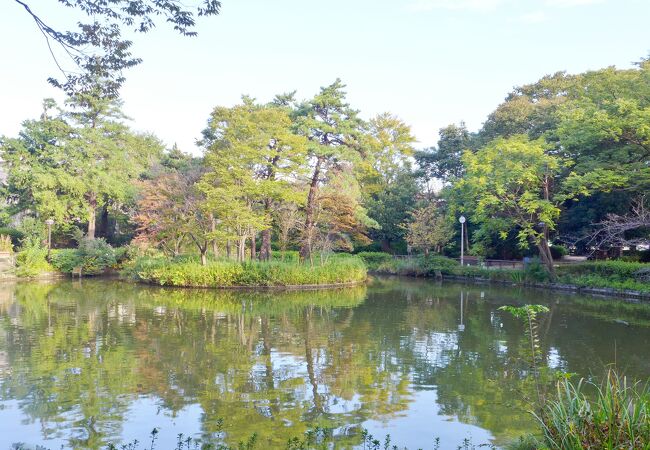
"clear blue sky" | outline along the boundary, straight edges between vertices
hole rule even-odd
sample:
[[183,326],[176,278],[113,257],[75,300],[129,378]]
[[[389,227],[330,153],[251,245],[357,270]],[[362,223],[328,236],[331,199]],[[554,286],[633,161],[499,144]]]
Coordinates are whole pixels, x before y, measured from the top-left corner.
[[[133,118],[133,128],[153,132],[170,145],[176,141],[185,151],[198,152],[194,144],[213,106],[235,104],[243,93],[267,101],[276,93],[297,89],[299,98],[306,98],[339,76],[348,86],[350,103],[366,117],[385,111],[392,112],[411,125],[421,147],[435,144],[439,127],[463,120],[475,130],[514,86],[532,82],[546,74],[564,70],[572,73],[614,65],[623,69],[650,53],[650,0],[328,0],[223,0],[222,15],[200,21],[198,38],[183,38],[162,27],[146,35],[138,35],[134,51],[145,63],[125,73],[128,80],[123,90],[126,113]],[[45,82],[47,77],[57,73],[42,36],[18,4],[5,0],[0,7],[1,64],[0,103],[0,134],[16,135],[22,120],[38,116],[43,97],[62,97]],[[31,0],[32,5],[52,26],[65,25],[75,20],[70,11],[53,0]]]

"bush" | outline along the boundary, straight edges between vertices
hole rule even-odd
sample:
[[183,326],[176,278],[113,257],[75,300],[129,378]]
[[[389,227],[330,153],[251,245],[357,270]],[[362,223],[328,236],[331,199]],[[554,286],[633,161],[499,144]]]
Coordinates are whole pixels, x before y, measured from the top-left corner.
[[36,247],[27,247],[16,254],[16,275],[20,277],[34,277],[43,273],[52,272],[53,270],[52,266],[46,261],[47,253],[47,249]]
[[567,248],[561,245],[552,245],[550,248],[551,255],[554,260],[559,260],[561,259],[568,254],[568,252]]
[[366,267],[360,258],[348,256],[330,259],[326,264],[311,267],[306,265],[273,261],[269,262],[251,262],[239,263],[232,261],[213,261],[202,267],[198,262],[177,262],[164,258],[140,258],[128,266],[123,273],[142,281],[171,286],[204,287],[263,286],[324,285],[365,281],[367,274]]
[[[561,450],[575,450],[587,448],[600,449],[650,449],[650,391],[646,385],[628,383],[627,379],[611,371],[605,381],[599,386],[581,381],[575,385],[568,380],[558,383],[557,399],[550,402],[538,418],[543,431],[543,443],[546,448]],[[584,393],[586,385],[596,390],[595,399],[591,402]]]
[[619,261],[592,261],[578,264],[571,264],[562,266],[558,269],[558,273],[570,275],[597,275],[603,277],[615,279],[620,281],[634,279],[634,273],[648,265],[643,263]]
[[287,251],[273,251],[271,254],[271,259],[274,261],[292,262],[297,263],[299,260],[299,251],[289,250]]
[[0,227],[0,235],[10,236],[13,245],[17,247],[21,242],[24,237],[24,235],[21,231],[14,228],[4,227]]
[[65,249],[54,251],[51,256],[52,264],[57,270],[66,273],[70,273],[77,267],[81,267],[83,275],[96,275],[102,273],[108,268],[117,265],[116,252],[104,239],[81,239],[78,249]]
[[377,270],[377,268],[383,264],[389,263],[393,260],[393,256],[387,253],[383,252],[361,252],[356,255],[361,258],[367,266],[369,270]]

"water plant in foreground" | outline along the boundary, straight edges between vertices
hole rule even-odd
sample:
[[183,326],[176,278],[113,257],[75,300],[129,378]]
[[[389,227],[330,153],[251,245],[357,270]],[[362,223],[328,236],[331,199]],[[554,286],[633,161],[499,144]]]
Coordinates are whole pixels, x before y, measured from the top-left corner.
[[[565,380],[557,383],[557,399],[547,403],[541,414],[536,416],[542,428],[543,436],[540,448],[555,450],[601,449],[606,450],[641,449],[650,449],[650,390],[647,384],[630,382],[626,377],[619,374],[614,370],[610,370],[606,378],[600,385],[582,380],[575,384]],[[588,390],[595,390],[595,396],[589,396]]]

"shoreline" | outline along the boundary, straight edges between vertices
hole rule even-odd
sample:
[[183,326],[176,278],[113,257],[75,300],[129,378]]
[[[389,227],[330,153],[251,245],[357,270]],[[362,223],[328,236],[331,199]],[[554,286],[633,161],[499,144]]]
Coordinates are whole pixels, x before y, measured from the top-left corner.
[[369,271],[372,275],[394,276],[417,279],[425,279],[434,280],[439,279],[453,281],[461,281],[470,282],[478,284],[496,284],[514,287],[520,287],[579,293],[603,297],[610,297],[615,298],[646,301],[650,302],[650,292],[646,292],[631,290],[623,290],[612,288],[599,288],[567,284],[553,283],[517,283],[510,281],[496,280],[492,280],[485,278],[472,277],[457,275],[447,275],[443,274],[440,278],[429,276],[415,276],[400,274],[394,274],[383,272]]
[[[441,278],[429,276],[416,276],[373,271],[368,271],[369,275],[394,276],[416,279],[459,281],[480,284],[495,284],[514,287],[520,287],[587,294],[602,297],[606,297],[645,301],[650,301],[650,292],[646,292],[631,290],[623,290],[605,287],[601,288],[557,283],[516,283],[511,281],[495,280],[484,278],[442,274]],[[332,289],[351,287],[367,284],[371,279],[341,283],[293,285],[263,285],[215,286],[165,285],[139,280],[134,280],[117,276],[113,273],[106,274],[89,277],[83,277],[79,279],[112,279],[116,281],[160,287],[208,290],[206,289],[223,290],[256,291],[286,291]],[[73,279],[69,274],[57,272],[50,272],[34,277],[20,277],[13,275],[4,275],[0,277],[0,282],[22,282]]]

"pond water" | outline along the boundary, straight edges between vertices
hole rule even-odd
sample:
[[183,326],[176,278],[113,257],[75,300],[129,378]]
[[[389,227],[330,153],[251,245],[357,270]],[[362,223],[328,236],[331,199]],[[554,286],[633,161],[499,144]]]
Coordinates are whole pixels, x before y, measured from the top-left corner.
[[524,325],[498,308],[503,305],[546,304],[551,310],[539,318],[543,368],[599,378],[612,362],[633,379],[650,378],[650,305],[533,290],[386,278],[378,278],[367,286],[333,290],[297,292],[215,291],[159,288],[107,280],[92,280],[0,285],[0,449],[21,442],[53,449],[62,447],[101,448],[109,442],[147,441],[150,430],[160,428],[159,442],[175,441],[176,434],[222,439],[231,445],[257,432],[259,448],[282,448],[288,439],[316,426],[328,427],[343,447],[358,445],[363,427],[379,438],[389,433],[394,443],[411,448],[433,448],[435,438],[440,437],[441,448],[456,449],[463,439],[499,445],[535,427],[527,411],[534,396]]

